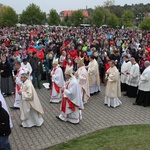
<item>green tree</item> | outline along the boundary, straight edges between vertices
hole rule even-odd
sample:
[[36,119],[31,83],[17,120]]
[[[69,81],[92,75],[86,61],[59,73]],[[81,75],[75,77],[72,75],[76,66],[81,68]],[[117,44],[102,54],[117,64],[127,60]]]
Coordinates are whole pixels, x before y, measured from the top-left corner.
[[93,14],[94,9],[90,8],[87,9],[89,15],[91,16],[92,12]]
[[72,17],[67,15],[68,16],[64,17],[64,20],[62,21],[64,21],[66,26],[69,26],[74,25],[74,21]]
[[67,22],[69,20],[69,16],[68,15],[64,17],[64,21]]
[[18,21],[18,16],[16,12],[15,13],[14,9],[8,6],[1,6],[0,9],[0,26],[3,27],[11,27],[16,26],[16,25]]
[[115,5],[115,0],[105,0],[103,5],[105,6],[103,7],[109,7]]
[[118,5],[116,6],[117,5],[113,5],[109,7],[110,13],[116,14],[115,15],[119,18],[121,18],[123,13],[123,7],[122,7]]
[[145,30],[150,30],[150,17],[149,19],[148,17],[144,19],[140,24],[140,29]]
[[27,10],[23,10],[22,14],[20,16],[20,23],[26,24],[29,25],[40,25],[45,24],[46,20],[46,13],[42,12],[39,6],[36,5],[32,3],[32,4],[29,5],[26,9]]
[[65,26],[66,24],[66,23],[63,19],[60,23],[61,26]]
[[55,9],[51,9],[49,13],[48,22],[49,25],[59,25],[60,23],[60,17],[56,10]]
[[87,22],[88,24],[92,24],[92,18],[90,16],[88,19],[87,17]]
[[118,18],[118,25],[116,26],[121,27],[125,24],[124,23],[122,18]]
[[84,16],[81,10],[76,10],[78,11],[74,11],[70,17],[70,19],[69,19],[71,23],[75,26],[78,26],[83,23]]
[[115,14],[111,14],[108,18],[107,23],[110,27],[115,28],[118,26],[118,19]]
[[122,16],[124,24],[125,27],[129,27],[133,26],[133,22],[134,16],[133,12],[130,10],[126,10],[123,12],[123,16]]
[[91,15],[93,25],[97,25],[95,26],[100,27],[105,21],[106,23],[107,17],[108,16],[104,14],[104,8],[100,7],[99,7],[95,8],[95,9],[92,14],[92,17]]
[[68,27],[74,24],[70,21],[72,20],[70,19],[66,22],[66,26],[68,26]]

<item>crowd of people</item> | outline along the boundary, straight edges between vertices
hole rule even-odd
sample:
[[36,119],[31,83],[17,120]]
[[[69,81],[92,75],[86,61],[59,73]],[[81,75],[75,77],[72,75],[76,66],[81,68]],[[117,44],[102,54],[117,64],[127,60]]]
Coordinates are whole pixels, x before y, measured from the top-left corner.
[[[125,91],[124,96],[132,97],[136,98],[134,105],[150,106],[150,102],[149,98],[150,94],[150,83],[149,79],[150,75],[150,34],[148,31],[144,31],[125,29],[106,29],[94,27],[56,27],[34,26],[25,26],[27,27],[11,28],[6,28],[0,29],[0,55],[1,60],[0,64],[1,88],[2,97],[5,97],[14,94],[15,103],[12,109],[20,109],[21,126],[24,127],[41,126],[44,121],[42,117],[43,109],[37,94],[35,88],[41,89],[41,80],[47,80],[50,92],[50,103],[61,103],[60,111],[61,111],[60,115],[56,116],[57,119],[74,124],[78,124],[82,118],[82,111],[84,108],[84,104],[86,104],[91,96],[97,94],[101,91],[100,86],[100,81],[106,87],[105,94],[104,104],[114,108],[122,104],[119,98],[121,96],[121,92]],[[1,106],[0,104],[0,109],[8,106],[3,106],[4,98]],[[7,123],[9,119],[6,114]],[[0,138],[4,136],[1,133]],[[8,112],[7,108],[5,114]]]

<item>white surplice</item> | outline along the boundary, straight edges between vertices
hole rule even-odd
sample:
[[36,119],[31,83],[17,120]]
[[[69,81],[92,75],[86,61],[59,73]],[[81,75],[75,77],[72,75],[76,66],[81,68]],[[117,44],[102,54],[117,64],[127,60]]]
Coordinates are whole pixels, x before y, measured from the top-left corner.
[[129,73],[132,65],[130,61],[124,61],[121,67],[121,83],[126,83],[127,77],[127,73]]
[[146,68],[145,69],[141,75],[140,77],[139,84],[138,90],[139,88],[139,90],[149,92],[150,90],[150,66],[149,66]]
[[[54,67],[51,73],[52,77],[52,89],[50,102],[55,103],[59,103],[62,99],[62,95],[61,90],[63,86],[64,88],[64,82],[65,84],[64,79],[64,78],[62,70],[58,65],[55,69]],[[55,83],[57,87],[58,85],[59,90],[59,94],[57,91],[54,85]]]
[[22,83],[21,78],[21,74],[25,73],[25,71],[21,66],[20,69],[17,70],[16,78],[15,83],[16,83],[15,92],[15,100],[14,107],[20,108],[20,105],[21,95],[18,94],[18,90],[20,90]]
[[28,79],[32,80],[31,79],[32,68],[29,62],[27,62],[26,66],[22,61],[21,66],[24,70],[26,74],[27,73],[30,73],[28,75]]
[[140,73],[139,65],[136,63],[134,64],[132,64],[131,68],[129,73],[131,74],[128,74],[127,81],[126,79],[126,84],[130,86],[137,87],[139,83],[139,79]]

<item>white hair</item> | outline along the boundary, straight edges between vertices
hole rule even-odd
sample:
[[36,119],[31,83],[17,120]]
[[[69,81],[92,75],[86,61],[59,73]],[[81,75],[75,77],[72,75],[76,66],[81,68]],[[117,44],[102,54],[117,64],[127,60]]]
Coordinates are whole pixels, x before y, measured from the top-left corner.
[[144,64],[145,66],[149,66],[150,64],[150,62],[149,61],[145,61]]

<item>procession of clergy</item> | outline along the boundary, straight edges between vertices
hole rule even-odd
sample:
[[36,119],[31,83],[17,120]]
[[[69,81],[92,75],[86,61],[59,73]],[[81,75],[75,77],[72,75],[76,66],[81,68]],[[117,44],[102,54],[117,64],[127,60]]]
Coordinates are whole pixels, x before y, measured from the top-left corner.
[[[53,69],[51,73],[52,84],[52,88],[50,91],[50,103],[60,103],[60,115],[55,117],[61,121],[68,122],[74,124],[78,124],[82,118],[82,111],[84,108],[84,104],[86,104],[91,96],[100,92],[100,80],[99,73],[98,64],[94,57],[95,56],[90,56],[90,61],[88,66],[85,67],[83,58],[77,57],[77,70],[78,71],[74,72],[72,67],[67,66],[64,73],[59,65],[58,58],[54,58],[53,63]],[[120,106],[122,103],[119,98],[121,95],[121,91],[125,91],[124,96],[132,97],[136,97],[135,105],[150,106],[150,99],[149,101],[150,93],[150,62],[145,60],[145,69],[142,74],[140,74],[139,67],[134,58],[132,57],[128,60],[128,56],[124,56],[124,61],[121,67],[120,73],[115,64],[117,63],[113,60],[110,60],[108,63],[110,67],[105,74],[105,79],[107,83],[106,87],[105,94],[104,104],[108,106],[114,108]],[[29,76],[26,72],[21,66],[20,62],[16,62],[15,66],[17,70],[17,73],[14,77],[16,83],[15,96],[15,101],[13,109],[20,109],[20,113],[21,125],[19,126],[26,127],[41,126],[44,121],[42,117],[44,113],[43,109],[37,94],[31,81]],[[8,109],[2,94],[0,94],[0,99],[5,110],[9,113]],[[10,124],[12,128],[11,117],[10,119]]]

